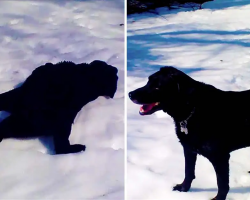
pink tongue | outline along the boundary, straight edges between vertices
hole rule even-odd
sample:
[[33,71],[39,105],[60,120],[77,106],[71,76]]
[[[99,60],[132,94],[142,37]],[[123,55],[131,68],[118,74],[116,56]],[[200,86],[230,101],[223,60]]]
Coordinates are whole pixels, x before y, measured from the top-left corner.
[[155,105],[155,103],[151,103],[153,104],[143,105],[140,110],[144,110],[144,112],[147,112],[151,110]]

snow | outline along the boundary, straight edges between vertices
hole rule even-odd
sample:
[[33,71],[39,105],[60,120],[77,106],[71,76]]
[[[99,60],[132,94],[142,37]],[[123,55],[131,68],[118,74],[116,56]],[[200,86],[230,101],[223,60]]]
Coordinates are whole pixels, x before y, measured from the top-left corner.
[[[234,1],[216,0],[203,4],[204,9],[195,11],[187,8],[169,11],[165,8],[157,9],[159,15],[151,13],[137,14],[128,16],[128,67],[127,87],[128,92],[146,84],[147,77],[162,66],[174,66],[183,71],[195,79],[215,86],[220,89],[240,91],[250,89],[250,56],[249,52],[250,42],[249,10],[250,5],[248,0]],[[127,183],[128,199],[139,200],[161,200],[170,199],[175,200],[192,199],[207,200],[215,196],[217,192],[216,176],[212,166],[208,160],[201,156],[197,157],[196,178],[193,183],[191,191],[187,193],[172,191],[174,185],[183,181],[184,175],[184,160],[183,151],[174,132],[173,120],[166,114],[160,111],[150,116],[139,116],[139,106],[127,100],[128,126],[128,144]],[[248,148],[236,151],[231,154],[230,167],[230,183],[231,189],[227,198],[231,200],[250,200],[250,175],[246,172],[250,171],[250,152]]]
[[[124,26],[119,25],[124,23],[124,2],[120,0],[98,1],[93,0],[89,1],[0,1],[0,36],[0,93],[8,91],[24,80],[35,68],[47,62],[55,63],[64,60],[68,60],[77,63],[90,62],[96,59],[105,61],[119,69],[119,75],[118,89],[113,100],[100,97],[83,108],[75,120],[70,138],[72,144],[76,143],[85,144],[87,148],[86,152],[76,154],[60,155],[50,155],[51,138],[36,138],[24,140],[9,139],[3,140],[0,144],[0,180],[0,199],[85,199],[108,200],[123,199],[124,177]],[[6,117],[6,113],[1,112],[1,118]]]

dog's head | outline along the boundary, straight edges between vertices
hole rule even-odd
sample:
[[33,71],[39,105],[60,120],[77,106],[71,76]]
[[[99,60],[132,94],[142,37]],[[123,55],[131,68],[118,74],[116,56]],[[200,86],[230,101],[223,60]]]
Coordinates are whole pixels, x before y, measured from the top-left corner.
[[172,67],[162,67],[159,71],[149,76],[148,81],[146,85],[133,91],[129,92],[129,97],[134,103],[142,105],[139,112],[142,115],[149,115],[157,111],[162,110],[172,116],[177,112],[178,112],[178,108],[183,110],[183,106],[184,100],[188,105],[188,101],[184,98],[186,97],[186,93],[190,92],[188,88],[192,79],[188,76],[182,72]]
[[103,61],[95,60],[89,64],[93,76],[91,77],[94,84],[97,85],[99,93],[100,93],[99,96],[104,96],[107,98],[113,98],[116,92],[117,88],[118,75],[117,77],[118,70],[116,67],[109,65]]

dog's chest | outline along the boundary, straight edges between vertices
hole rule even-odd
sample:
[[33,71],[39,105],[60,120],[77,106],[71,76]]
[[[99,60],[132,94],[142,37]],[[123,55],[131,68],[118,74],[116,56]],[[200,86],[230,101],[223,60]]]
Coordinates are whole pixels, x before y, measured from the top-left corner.
[[178,138],[179,138],[181,144],[186,146],[187,147],[191,150],[199,154],[203,154],[202,155],[210,153],[212,148],[211,147],[212,144],[210,144],[208,136],[207,138],[205,133],[204,135],[198,128],[198,127],[195,128],[191,126],[184,125],[184,126],[180,124],[176,129],[176,133]]
[[212,149],[210,144],[207,142],[203,141],[199,138],[188,135],[184,135],[183,137],[177,137],[180,139],[180,143],[187,148],[194,152],[199,154],[204,155],[210,154]]

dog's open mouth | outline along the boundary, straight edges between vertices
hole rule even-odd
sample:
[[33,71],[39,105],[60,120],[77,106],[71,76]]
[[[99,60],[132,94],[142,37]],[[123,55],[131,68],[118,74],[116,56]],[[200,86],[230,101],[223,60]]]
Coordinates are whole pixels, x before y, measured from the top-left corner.
[[160,104],[159,102],[155,102],[157,103],[145,104],[141,107],[139,113],[141,114],[139,115],[144,115],[151,114],[159,110],[160,110]]

